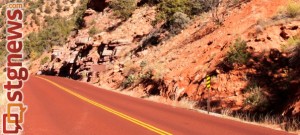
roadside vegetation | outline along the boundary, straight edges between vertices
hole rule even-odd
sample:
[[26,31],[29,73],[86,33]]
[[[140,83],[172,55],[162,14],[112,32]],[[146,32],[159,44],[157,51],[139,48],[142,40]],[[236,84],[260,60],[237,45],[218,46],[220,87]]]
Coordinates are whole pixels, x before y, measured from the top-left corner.
[[287,5],[282,7],[278,9],[278,14],[273,18],[276,19],[280,19],[291,18],[295,18],[299,16],[300,16],[300,3],[292,0],[289,0],[288,4]]
[[262,114],[256,113],[256,114],[244,112],[242,113],[233,113],[228,109],[224,109],[221,114],[235,118],[239,120],[250,122],[257,123],[264,125],[268,125],[268,127],[271,127],[280,128],[286,131],[290,132],[294,132],[298,130],[299,130],[300,126],[299,127],[300,119],[298,118],[294,118],[284,117],[280,115]]
[[26,58],[36,59],[37,58],[45,51],[49,51],[50,50],[52,46],[56,45],[61,46],[65,43],[69,34],[74,27],[74,21],[65,19],[60,17],[47,17],[46,20],[46,24],[47,22],[46,28],[36,33],[30,33],[27,37],[25,41],[25,48],[24,50],[26,54]]
[[248,52],[247,51],[247,45],[246,41],[243,40],[239,38],[235,40],[235,41],[230,48],[230,50],[227,54],[227,59],[226,57],[227,62],[231,65],[235,63],[238,64],[246,64],[248,61],[250,57],[250,53]]
[[44,65],[45,63],[49,62],[50,58],[47,56],[46,56],[40,61],[40,65]]
[[289,61],[291,66],[295,67],[299,67],[300,65],[300,31],[296,36],[292,37],[288,40],[288,46],[292,46],[292,47],[289,51],[290,55],[291,53]]
[[90,37],[91,35],[91,37],[98,33],[100,31],[94,26],[93,26],[89,29],[88,33]]
[[300,3],[295,1],[289,1],[289,3],[286,8],[285,10],[287,10],[285,12],[288,17],[294,18],[298,16],[299,14],[300,16]]
[[134,10],[136,9],[137,5],[136,0],[113,0],[110,2],[110,6],[113,10],[116,17],[126,20],[127,19],[131,16]]
[[[45,16],[44,20],[45,24],[43,29],[37,32],[30,33],[26,38],[24,42],[25,42],[25,46],[24,51],[26,55],[26,58],[32,59],[33,60],[39,57],[45,51],[50,51],[51,47],[57,45],[57,46],[61,46],[65,44],[67,39],[69,35],[72,30],[77,29],[83,26],[84,25],[82,15],[83,17],[83,13],[86,9],[87,0],[82,0],[82,5],[74,10],[72,18],[67,19],[59,16],[55,16],[53,17],[49,16]],[[33,4],[33,7],[40,6],[44,4],[44,0],[39,0],[39,1]],[[37,24],[39,24],[38,17],[34,14],[32,18],[34,19]],[[50,11],[46,13],[51,13],[51,10],[49,4],[49,9],[47,9],[47,4],[45,10],[49,10]],[[32,9],[32,7],[31,7],[28,9]]]
[[0,51],[0,66],[3,66],[4,65],[7,53],[6,48],[5,47],[6,43],[3,39],[1,42],[0,40],[0,50],[6,50],[4,51]]

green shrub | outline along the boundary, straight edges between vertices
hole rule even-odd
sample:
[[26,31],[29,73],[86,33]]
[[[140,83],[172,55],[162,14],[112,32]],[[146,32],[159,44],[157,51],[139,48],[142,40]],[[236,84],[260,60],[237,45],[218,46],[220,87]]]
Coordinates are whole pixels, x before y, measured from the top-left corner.
[[140,64],[140,66],[142,69],[147,66],[147,62],[146,61],[142,61]]
[[1,40],[3,41],[0,41],[0,66],[4,66],[5,60],[7,53],[5,46],[6,44],[5,40]]
[[75,24],[73,20],[67,20],[63,18],[57,17],[47,17],[45,18],[46,24],[45,28],[37,33],[30,33],[25,40],[25,46],[24,51],[26,55],[27,58],[33,58],[30,56],[36,56],[40,55],[43,51],[51,49],[52,46],[57,45],[64,45],[66,41],[67,37],[72,29],[73,29]]
[[300,35],[298,36],[294,36],[289,38],[287,42],[287,45],[290,46],[296,46],[300,44]]
[[140,73],[138,80],[139,78],[139,82],[147,81],[151,79],[152,79],[153,75],[153,71],[151,70],[149,70],[145,72],[141,74]]
[[1,12],[1,16],[5,16],[6,6],[3,6]]
[[4,39],[6,35],[6,29],[5,24],[3,28],[2,27],[2,32],[0,32],[0,39]]
[[173,34],[178,34],[182,29],[186,27],[186,26],[190,21],[190,17],[189,19],[188,15],[185,14],[180,12],[176,12],[171,18],[169,26],[170,26],[170,32]]
[[231,64],[235,63],[240,64],[246,64],[248,61],[250,57],[250,53],[248,52],[247,51],[247,43],[243,40],[239,38],[235,41],[235,43],[230,47],[230,51],[227,54],[227,61]]
[[189,12],[188,16],[189,15],[197,15],[204,12],[208,11],[211,7],[207,6],[205,3],[205,1],[201,0],[189,0],[189,1],[188,5],[190,9],[188,10]]
[[246,93],[252,92],[258,90],[262,89],[261,88],[255,80],[251,80],[250,79],[249,84],[243,91],[244,95]]
[[289,2],[289,3],[286,8],[286,12],[288,16],[289,17],[293,18],[299,15],[300,13],[300,3],[294,2]]
[[98,33],[98,29],[94,26],[88,31],[89,36],[92,36]]
[[119,17],[117,18],[127,19],[131,16],[134,10],[136,9],[137,5],[136,0],[112,0],[110,3],[110,7],[114,12],[115,16]]
[[43,65],[49,61],[49,57],[48,56],[44,57],[40,62],[40,65]]
[[122,87],[127,88],[133,85],[136,79],[136,77],[132,74],[131,74],[125,79],[124,80],[122,83]]
[[269,105],[269,101],[267,97],[262,91],[259,87],[258,88],[253,90],[250,95],[250,96],[247,97],[244,101],[244,105],[250,105],[251,107],[260,111],[265,111]]
[[0,16],[0,28],[4,26],[4,20],[3,16]]
[[205,5],[204,1],[202,0],[163,0],[163,1],[159,3],[157,8],[159,12],[158,13],[156,16],[156,22],[159,22],[165,20],[165,21],[169,21],[169,17],[174,15],[175,13],[180,12],[185,14],[189,16],[187,17],[193,17],[191,16],[199,14],[208,10],[208,9]]
[[85,26],[85,22],[83,18],[84,12],[86,11],[87,7],[88,0],[80,0],[81,5],[80,6],[75,8],[73,12],[73,14],[75,22],[77,28],[81,28]]
[[190,11],[189,10],[188,4],[189,0],[164,0],[160,3],[159,3],[157,8],[159,12],[158,13],[156,16],[156,21],[159,22],[164,20],[168,20],[169,17],[174,15],[177,12],[185,13]]
[[290,61],[289,59],[290,65],[291,65],[295,67],[299,67],[300,65],[300,32],[298,35],[293,37],[288,40],[288,41],[289,46],[292,46],[292,49],[290,51]]

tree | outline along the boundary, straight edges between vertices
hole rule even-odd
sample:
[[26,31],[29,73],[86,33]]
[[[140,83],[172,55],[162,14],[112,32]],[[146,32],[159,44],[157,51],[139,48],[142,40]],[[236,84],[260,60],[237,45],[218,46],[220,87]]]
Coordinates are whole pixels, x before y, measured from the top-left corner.
[[114,14],[118,17],[126,20],[127,19],[131,16],[134,10],[136,9],[137,5],[137,4],[135,0],[113,0],[110,2],[110,6],[114,12]]

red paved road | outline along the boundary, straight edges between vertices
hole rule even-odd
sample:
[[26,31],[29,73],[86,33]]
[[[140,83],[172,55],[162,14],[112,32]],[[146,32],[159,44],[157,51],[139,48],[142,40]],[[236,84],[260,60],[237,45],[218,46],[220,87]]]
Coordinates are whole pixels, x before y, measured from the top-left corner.
[[[140,134],[156,134],[156,133],[143,127],[84,101],[68,93],[48,82],[39,78],[32,76],[28,82],[27,81],[24,88],[25,104],[29,106],[25,116],[24,135],[100,135],[114,134],[118,135],[129,134],[135,135]],[[253,135],[274,135],[287,134],[286,132],[278,131],[266,128],[215,117],[180,108],[176,108],[169,106],[131,97],[105,90],[100,89],[90,85],[64,78],[52,77],[44,77],[91,100],[111,108],[164,131],[174,134],[199,135],[240,135],[244,134]]]

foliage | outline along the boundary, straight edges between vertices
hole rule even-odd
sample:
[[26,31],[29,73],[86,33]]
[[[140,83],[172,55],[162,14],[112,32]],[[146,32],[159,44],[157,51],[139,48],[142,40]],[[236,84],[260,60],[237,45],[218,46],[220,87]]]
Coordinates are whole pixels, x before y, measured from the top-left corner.
[[185,14],[180,12],[176,12],[171,18],[170,23],[169,21],[170,25],[169,23],[170,27],[170,32],[173,34],[178,34],[182,29],[186,27],[186,26],[190,21],[190,17],[189,19],[188,15]]
[[250,53],[248,52],[247,51],[247,45],[245,41],[239,38],[235,41],[235,43],[230,47],[230,51],[227,54],[227,61],[232,64],[234,63],[241,64],[246,64],[248,61],[250,57]]
[[44,57],[40,62],[40,65],[43,65],[48,62],[50,58],[48,56]]
[[189,3],[188,4],[190,8],[189,13],[189,15],[197,15],[202,13],[205,12],[209,11],[211,8],[207,3],[206,5],[207,0],[206,1],[202,0],[189,0]]
[[255,109],[259,110],[260,111],[265,111],[267,108],[269,104],[269,102],[265,94],[263,93],[261,88],[259,87],[258,87],[252,91],[250,95],[251,96],[249,96],[244,100],[244,104],[247,105],[249,105]]
[[157,8],[158,12],[156,16],[156,20],[152,23],[155,24],[161,22],[165,22],[163,26],[173,34],[178,34],[181,30],[185,28],[187,24],[193,16],[208,11],[203,0],[164,0],[159,3],[158,2]]
[[66,42],[67,37],[74,26],[74,22],[71,20],[67,20],[63,18],[57,17],[48,17],[45,19],[47,23],[46,28],[37,33],[30,33],[27,37],[25,41],[25,46],[24,50],[27,58],[30,58],[40,55],[43,51],[48,50],[53,46],[56,45],[62,45]]
[[3,26],[1,33],[0,31],[0,39],[4,39],[6,35],[6,28],[4,24],[4,28]]
[[89,36],[93,36],[94,35],[97,33],[98,33],[98,29],[94,26],[88,31]]
[[158,4],[157,8],[159,12],[158,13],[156,16],[156,21],[159,22],[164,20],[168,20],[168,17],[172,16],[177,12],[185,13],[190,11],[189,10],[188,4],[189,0],[163,0],[162,2]]
[[146,61],[142,61],[140,64],[140,67],[143,68],[147,66],[147,62]]
[[296,46],[300,44],[300,34],[296,36],[294,36],[289,38],[288,41],[287,45],[290,46]]
[[[36,33],[32,33],[28,34],[25,40],[24,39],[25,49],[24,47],[25,58],[29,58],[34,59],[38,58],[44,51],[49,51],[53,45],[64,45],[71,30],[75,28],[79,28],[83,26],[83,17],[84,12],[86,9],[86,5],[88,1],[89,0],[81,0],[82,4],[82,5],[75,9],[73,13],[73,18],[68,19],[60,17],[52,17],[46,16],[45,19],[45,28],[40,31]],[[44,2],[43,0],[39,0],[36,2],[29,2],[33,5],[30,5],[30,9],[34,7],[39,8],[37,7],[41,7]],[[46,7],[45,11],[47,9],[47,5]],[[49,8],[51,9],[50,5]],[[33,17],[36,18],[37,20],[37,17]]]
[[295,67],[299,67],[300,65],[300,35],[293,37],[290,39],[289,40],[288,44],[292,45],[293,47],[290,51],[291,55],[290,56],[290,61],[289,59],[290,65],[291,65]]
[[1,42],[0,40],[0,51],[1,49],[0,54],[0,66],[3,66],[4,64],[7,53],[7,51],[4,51],[7,49],[5,47],[6,43],[3,39]]
[[158,11],[159,11],[156,17],[156,22],[159,22],[165,20],[165,21],[169,21],[169,17],[174,15],[175,13],[180,12],[185,14],[189,16],[187,17],[193,17],[191,16],[195,15],[208,11],[209,8],[206,6],[205,1],[201,0],[164,0],[158,4]]
[[25,15],[28,15],[30,13],[34,13],[37,8],[42,8],[42,5],[45,4],[44,0],[37,0],[36,2],[32,1],[28,1],[29,8],[26,8],[25,11]]
[[6,6],[3,6],[1,12],[1,16],[5,16]]
[[244,93],[252,92],[256,90],[260,90],[261,89],[257,82],[254,80],[252,80],[248,83],[251,83],[243,90],[243,94]]
[[0,28],[4,26],[4,20],[5,20],[2,15],[1,17],[0,15]]
[[134,85],[134,83],[136,79],[136,77],[132,74],[131,74],[125,79],[124,80],[122,83],[122,87],[127,88],[131,86],[133,83]]
[[74,9],[73,14],[73,15],[75,19],[75,21],[76,27],[81,28],[85,26],[85,25],[83,17],[85,10],[86,12],[88,0],[80,0],[81,6],[78,7]]
[[136,1],[134,0],[113,0],[110,2],[110,6],[111,8],[114,12],[115,16],[119,17],[117,18],[125,19],[125,20],[129,18],[132,14],[135,9],[136,9],[137,5]]
[[300,4],[296,2],[292,1],[290,1],[287,6],[286,8],[286,12],[287,16],[293,18],[299,15],[300,15]]
[[151,80],[154,75],[153,76],[153,71],[151,70],[149,70],[144,73],[139,75],[139,79],[141,82],[149,80]]
[[294,18],[300,15],[300,4],[294,1],[290,0],[286,6],[282,7],[281,6],[278,10],[278,14],[272,18],[278,20],[283,19],[288,17],[289,18]]
[[4,19],[6,7],[1,5],[2,8],[0,16],[0,28],[4,26],[5,22],[5,17]]

